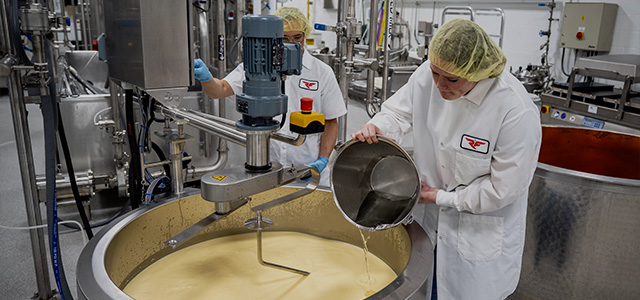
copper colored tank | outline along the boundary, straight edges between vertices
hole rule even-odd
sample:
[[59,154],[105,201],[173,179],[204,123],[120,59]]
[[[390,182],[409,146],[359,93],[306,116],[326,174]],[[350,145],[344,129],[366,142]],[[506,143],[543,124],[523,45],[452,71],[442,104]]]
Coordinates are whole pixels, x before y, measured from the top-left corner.
[[539,159],[540,163],[577,171],[598,175],[636,180],[640,180],[640,137],[627,134],[582,128],[564,127],[552,127],[544,126],[543,131],[543,139]]

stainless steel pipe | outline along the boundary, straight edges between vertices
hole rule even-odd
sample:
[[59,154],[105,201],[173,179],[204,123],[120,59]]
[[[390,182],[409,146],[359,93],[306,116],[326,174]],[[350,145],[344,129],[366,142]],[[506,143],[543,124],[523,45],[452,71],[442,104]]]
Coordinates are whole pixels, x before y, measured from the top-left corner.
[[246,131],[246,165],[254,167],[264,167],[269,165],[269,140],[270,132],[260,131]]
[[[271,138],[275,140],[296,146],[302,145],[306,139],[306,135],[298,135],[295,137],[288,136],[275,132],[271,134]],[[197,111],[187,109],[186,111],[207,119],[211,120],[226,126],[230,128],[235,129],[235,121],[220,117],[212,115],[207,115]]]
[[[38,226],[43,224],[37,193],[36,178],[29,127],[27,119],[24,97],[20,75],[15,69],[9,75],[9,96],[20,171],[27,217],[27,222],[28,226]],[[37,285],[38,299],[49,299],[53,297],[53,292],[51,288],[47,260],[47,254],[46,245],[44,237],[44,229],[40,228],[35,230],[29,230],[32,254],[35,270],[35,277]],[[0,18],[2,31],[1,34],[3,41],[4,51],[10,55],[15,55],[10,38],[8,4],[6,0],[0,0]]]
[[186,109],[174,108],[170,108],[163,106],[157,106],[156,111],[161,114],[173,118],[183,119],[188,121],[188,125],[217,135],[241,146],[245,146],[246,142],[245,134],[235,129],[230,128],[226,126],[188,112]]
[[[206,65],[209,65],[211,58],[210,35],[208,23],[208,11],[201,10],[197,10],[198,25],[199,33],[199,52],[200,58],[204,61]],[[205,157],[210,157],[210,145],[212,141],[212,136],[208,133],[200,130],[200,151],[203,152]],[[213,101],[204,91],[202,94],[202,101],[199,101],[199,106],[200,110],[208,114],[213,114],[212,108]],[[218,78],[222,78],[221,74],[217,74]]]
[[386,0],[385,11],[385,15],[387,16],[386,23],[387,27],[385,31],[383,48],[384,47],[383,61],[382,82],[381,100],[380,104],[387,100],[389,69],[389,57],[391,49],[391,32],[393,25],[394,4],[394,0]]
[[[39,204],[36,184],[35,180],[36,176],[34,165],[31,141],[21,86],[21,82],[19,74],[15,71],[10,75],[9,92],[15,137],[23,188],[24,198],[27,215],[27,222],[28,226],[38,226],[43,224]],[[40,228],[35,230],[29,230],[33,258],[34,262],[39,299],[50,299],[53,295],[50,284],[49,274],[47,260],[47,251],[45,247],[44,229]]]
[[[373,17],[378,15],[377,8],[377,1],[370,1],[370,17],[368,29],[369,33],[369,45],[368,50],[366,56],[367,59],[373,61],[378,61],[377,44],[376,35],[374,35],[375,30],[377,22],[375,17]],[[375,78],[378,68],[371,68],[366,70],[367,74],[367,89],[365,103],[366,101],[366,109],[369,116],[372,117],[378,110],[375,105],[374,97],[375,93]]]

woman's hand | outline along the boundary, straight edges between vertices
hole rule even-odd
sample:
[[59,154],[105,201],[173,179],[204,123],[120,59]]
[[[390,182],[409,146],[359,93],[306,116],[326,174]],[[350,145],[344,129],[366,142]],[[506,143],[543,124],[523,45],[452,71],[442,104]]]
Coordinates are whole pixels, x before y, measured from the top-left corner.
[[368,144],[377,143],[378,141],[377,135],[380,135],[395,141],[395,140],[386,135],[383,131],[379,129],[376,125],[370,123],[368,124],[364,124],[358,132],[351,134],[351,138],[354,140],[358,140],[362,142],[367,142]]
[[430,187],[424,183],[422,181],[421,183],[421,187],[420,198],[418,202],[419,203],[436,203],[436,199],[439,189]]

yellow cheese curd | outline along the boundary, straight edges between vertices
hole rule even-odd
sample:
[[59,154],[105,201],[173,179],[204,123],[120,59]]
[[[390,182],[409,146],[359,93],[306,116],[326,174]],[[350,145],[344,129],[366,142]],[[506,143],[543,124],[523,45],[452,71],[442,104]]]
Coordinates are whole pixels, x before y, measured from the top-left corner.
[[369,272],[368,276],[363,249],[347,243],[295,232],[263,232],[263,259],[268,262],[310,272],[308,276],[301,275],[260,265],[257,260],[257,242],[255,233],[240,234],[210,240],[186,248],[171,254],[152,264],[136,276],[123,291],[135,299],[190,299],[350,299],[362,299],[382,289],[397,277],[394,271],[378,257],[368,254]]

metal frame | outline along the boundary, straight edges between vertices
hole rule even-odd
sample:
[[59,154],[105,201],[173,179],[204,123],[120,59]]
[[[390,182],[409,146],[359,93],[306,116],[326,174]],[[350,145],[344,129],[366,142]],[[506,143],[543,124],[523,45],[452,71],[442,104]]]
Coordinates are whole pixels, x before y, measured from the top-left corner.
[[621,121],[624,113],[624,108],[627,104],[627,99],[631,86],[634,82],[634,77],[613,72],[601,70],[573,68],[569,78],[569,84],[564,107],[568,109],[571,105],[576,75],[580,75],[620,81],[624,81],[624,84],[621,97],[617,105],[618,105],[617,112],[614,118]]
[[[566,95],[559,95],[561,96],[543,93],[541,96],[541,101],[543,105],[548,105],[552,107],[556,107],[568,111],[583,115],[600,119],[604,118],[610,122],[621,125],[637,129],[640,129],[640,115],[635,113],[625,112],[621,115],[620,120],[616,118],[619,113],[619,108],[615,109],[601,106],[598,106],[598,110],[597,114],[590,113],[589,107],[594,105],[592,104],[588,103],[571,99],[572,100],[567,101]],[[566,106],[568,102],[568,106]]]
[[500,34],[489,34],[490,37],[494,37],[499,39],[499,48],[503,46],[504,33],[505,19],[505,15],[504,11],[500,8],[488,8],[474,9],[470,6],[448,6],[443,9],[442,14],[441,21],[441,25],[445,23],[445,17],[448,15],[465,15],[470,16],[471,21],[475,22],[476,16],[484,15],[485,16],[496,16],[500,17]]
[[[31,139],[25,105],[25,98],[22,86],[22,82],[19,70],[26,66],[14,66],[5,66],[10,69],[9,78],[9,93],[16,144],[26,210],[28,226],[38,226],[43,224],[38,198]],[[29,231],[31,247],[35,270],[35,276],[37,287],[37,293],[34,299],[52,299],[55,293],[51,289],[47,258],[47,253],[44,230],[40,228]],[[2,50],[10,57],[14,57],[12,42],[10,38],[8,15],[8,4],[6,0],[0,0],[0,18],[2,31],[1,35],[3,40],[2,45],[7,48]]]

